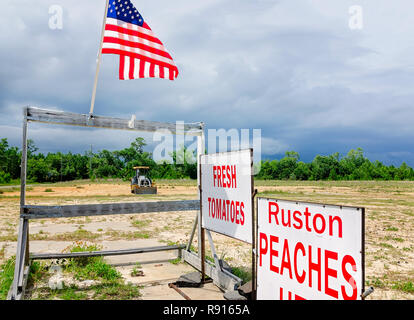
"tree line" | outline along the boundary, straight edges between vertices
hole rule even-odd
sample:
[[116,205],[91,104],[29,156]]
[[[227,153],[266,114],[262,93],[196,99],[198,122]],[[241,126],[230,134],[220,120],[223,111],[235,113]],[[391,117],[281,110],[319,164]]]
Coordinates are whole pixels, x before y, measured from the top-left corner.
[[350,150],[346,156],[342,157],[337,153],[328,156],[318,155],[314,158],[312,162],[306,163],[299,160],[299,153],[292,151],[285,152],[285,157],[279,160],[274,160],[262,161],[260,171],[256,177],[260,179],[295,180],[414,180],[414,170],[404,162],[398,168],[393,165],[387,166],[377,160],[373,162],[365,157],[361,148]]
[[[50,182],[67,181],[83,179],[110,178],[120,178],[126,180],[131,178],[135,173],[133,166],[150,166],[150,177],[157,179],[182,179],[184,178],[197,179],[197,166],[194,162],[195,157],[194,152],[188,150],[184,148],[179,152],[173,152],[171,156],[173,160],[171,163],[165,161],[161,163],[156,163],[152,158],[152,154],[143,150],[146,145],[145,139],[139,137],[134,140],[129,147],[118,151],[114,151],[102,150],[95,153],[88,151],[83,154],[65,153],[58,152],[45,154],[37,152],[38,148],[34,144],[33,140],[28,139],[27,166],[27,180],[30,182]],[[8,143],[7,139],[0,139],[0,184],[6,184],[13,180],[20,179],[20,174],[21,151],[16,147],[10,147]]]
[[[114,178],[129,179],[135,174],[133,167],[138,165],[150,167],[150,176],[155,179],[197,179],[197,166],[195,162],[196,155],[194,150],[188,150],[184,147],[178,152],[172,152],[172,162],[155,162],[152,158],[152,154],[143,150],[146,145],[145,139],[139,137],[134,140],[129,147],[116,151],[101,150],[95,153],[88,151],[83,154],[64,153],[58,152],[45,154],[37,152],[38,149],[32,140],[28,140],[27,178],[29,182],[47,182],[68,181],[81,179]],[[326,156],[318,155],[310,162],[306,163],[300,160],[299,153],[292,151],[286,152],[284,157],[280,159],[260,161],[260,170],[254,178],[259,179],[292,180],[414,180],[414,170],[405,163],[398,167],[392,165],[387,166],[378,161],[372,162],[365,157],[361,148],[347,152],[349,153],[341,158],[339,152]],[[10,146],[6,138],[0,140],[0,184],[6,184],[19,179],[20,174],[21,150],[17,147]]]

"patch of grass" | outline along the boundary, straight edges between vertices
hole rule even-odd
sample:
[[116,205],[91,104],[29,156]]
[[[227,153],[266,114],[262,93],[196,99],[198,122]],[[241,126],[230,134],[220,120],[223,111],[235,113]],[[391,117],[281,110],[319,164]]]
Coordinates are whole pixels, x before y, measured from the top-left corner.
[[252,275],[251,271],[250,271],[243,267],[232,267],[232,273],[241,279],[242,279],[243,283],[245,283],[251,280],[252,279]]
[[0,260],[3,259],[4,259],[5,251],[6,246],[4,244],[0,250]]
[[404,242],[404,239],[397,237],[387,236],[383,239],[388,240],[390,240],[398,242]]
[[386,231],[398,231],[399,229],[395,227],[389,227],[384,230]]
[[383,243],[378,244],[382,247],[386,248],[390,248],[388,249],[393,248],[394,248],[391,244]]
[[87,293],[82,291],[75,286],[68,287],[64,286],[63,289],[58,290],[60,289],[53,290],[48,287],[43,287],[36,290],[36,293],[33,298],[35,300],[53,300],[57,298],[59,299],[66,300],[83,300],[87,299]]
[[[136,299],[140,297],[139,287],[131,284],[125,284],[119,272],[112,266],[106,263],[102,257],[78,257],[65,260],[62,265],[64,273],[70,273],[76,279],[81,281],[86,280],[94,280],[99,282],[82,290],[74,284],[69,287],[64,286],[62,290],[52,290],[46,286],[37,289],[33,296],[34,299],[47,300],[57,299],[70,300],[85,300],[89,299],[106,300],[123,300]],[[101,250],[101,247],[95,244],[79,241],[64,249],[63,252],[85,252]],[[36,264],[33,274],[41,276],[45,273],[41,264]],[[141,266],[137,264],[137,268]]]
[[28,286],[32,286],[40,282],[46,278],[48,274],[48,270],[49,266],[46,263],[37,261],[33,261],[30,266],[28,282]]
[[140,288],[132,284],[126,284],[119,282],[106,282],[92,286],[86,289],[80,289],[76,286],[66,287],[60,290],[52,290],[47,287],[39,288],[36,293],[37,297],[34,299],[43,300],[52,300],[56,298],[66,300],[86,300],[90,297],[96,300],[128,300],[137,299],[142,295],[139,291]]
[[47,188],[43,191],[46,192],[54,192],[54,190],[50,188]]
[[0,266],[0,300],[6,300],[8,293],[8,292],[13,281],[14,275],[15,261],[15,257],[11,257],[5,262],[1,265]]
[[91,279],[95,280],[104,279],[109,281],[113,281],[121,278],[121,274],[112,266],[108,264],[104,261],[102,257],[93,257],[93,261],[88,262],[84,267],[77,265],[71,264],[73,265],[68,266],[74,274],[75,279],[80,280],[86,280]]
[[141,228],[149,225],[151,221],[152,220],[133,220],[131,223],[134,227]]
[[148,239],[150,236],[151,235],[147,232],[142,231],[128,232],[124,232],[112,230],[110,230],[103,233],[107,236],[110,236],[112,240],[121,239]]
[[373,286],[375,288],[385,288],[386,285],[385,284],[381,279],[375,277],[371,280],[367,280],[366,283],[367,286]]
[[[291,192],[284,191],[276,189],[275,189],[273,190],[267,190],[259,192],[259,195],[290,195],[293,193]],[[293,194],[295,194],[294,192]]]
[[90,240],[88,241],[94,240],[102,236],[100,234],[96,234],[90,231],[80,228],[76,230],[72,232],[61,233],[53,235],[48,236],[49,241],[50,240],[67,241],[85,241]]
[[[73,273],[75,279],[80,280],[89,280],[87,279],[100,280],[115,281],[121,278],[121,274],[112,266],[108,264],[104,261],[103,257],[77,257],[75,258],[70,258],[64,266],[65,271]],[[96,245],[92,244],[88,244],[83,242],[78,242],[66,249],[70,252],[82,252],[97,251],[102,249]]]
[[48,234],[44,232],[41,230],[36,234],[30,235],[30,240],[46,240],[48,238]]
[[130,300],[140,298],[141,294],[138,287],[130,283],[126,284],[120,283],[104,283],[99,285],[97,285],[90,288],[95,291],[95,292],[92,298],[98,300]]
[[183,260],[179,257],[178,257],[175,259],[169,260],[170,263],[176,265],[180,264],[182,261]]
[[139,276],[141,274],[142,270],[141,271],[142,267],[141,264],[137,262],[132,270],[130,274],[132,275],[130,276]]
[[179,245],[179,242],[177,241],[173,242],[175,241],[167,240],[167,246],[172,246]]
[[414,283],[410,281],[405,281],[407,282],[395,282],[393,286],[391,287],[394,289],[409,293],[414,293]]
[[64,300],[84,300],[87,298],[87,294],[84,292],[79,291],[79,289],[75,286],[70,286],[72,287],[68,287],[61,290],[59,290],[59,297]]
[[6,235],[0,235],[0,241],[3,242],[13,242],[17,241],[17,235],[13,233],[10,233]]
[[215,262],[214,258],[208,255],[205,255],[205,259],[208,261],[211,261],[209,262],[215,263]]

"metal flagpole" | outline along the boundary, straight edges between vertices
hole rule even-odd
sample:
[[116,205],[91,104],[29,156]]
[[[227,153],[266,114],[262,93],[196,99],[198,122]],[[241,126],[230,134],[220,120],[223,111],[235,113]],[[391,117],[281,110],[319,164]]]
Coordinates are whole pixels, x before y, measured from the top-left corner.
[[100,45],[98,54],[96,71],[93,89],[91,103],[90,109],[89,116],[91,119],[93,113],[95,101],[97,85],[98,78],[100,67],[101,60],[102,56],[102,50],[104,35],[106,22],[108,10],[109,2],[111,0],[106,0],[106,3],[104,16],[102,28]]

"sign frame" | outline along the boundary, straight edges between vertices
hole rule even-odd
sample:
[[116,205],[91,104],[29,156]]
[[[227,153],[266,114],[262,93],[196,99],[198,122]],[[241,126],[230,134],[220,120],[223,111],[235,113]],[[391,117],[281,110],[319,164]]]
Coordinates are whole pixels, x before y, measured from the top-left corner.
[[[256,262],[259,258],[259,242],[258,238],[259,222],[259,201],[262,200],[269,201],[269,200],[277,202],[280,201],[291,203],[293,204],[312,205],[322,206],[324,208],[328,208],[330,207],[342,209],[343,208],[355,209],[357,211],[361,211],[361,249],[360,253],[361,257],[361,288],[359,293],[357,297],[362,300],[366,299],[364,295],[365,291],[365,208],[361,207],[344,205],[337,205],[317,202],[307,201],[301,201],[268,197],[260,196],[255,198],[256,218],[256,224],[255,235],[257,240],[255,249],[256,255]],[[258,263],[256,263],[256,268],[255,272],[256,276],[254,286],[256,289],[256,298],[258,290],[257,292],[258,271]]]
[[[246,148],[248,149],[243,149],[226,152],[221,152],[210,154],[199,154],[199,175],[200,181],[199,185],[200,203],[200,221],[201,237],[200,235],[201,243],[201,262],[202,283],[206,282],[205,281],[205,230],[214,232],[251,245],[252,269],[252,299],[256,301],[256,268],[257,264],[256,253],[256,237],[257,227],[256,222],[257,220],[255,202],[254,200],[258,190],[254,188],[253,148]],[[203,207],[202,203],[203,199],[202,180],[202,167],[203,163],[202,158],[203,156],[214,155],[229,154],[239,152],[246,151],[249,150],[250,154],[250,173],[251,193],[250,197],[251,205],[251,229],[252,243],[231,236],[217,231],[208,229],[203,226]],[[214,258],[217,264],[218,260],[215,254]],[[210,235],[209,239],[212,241],[211,235]],[[212,242],[209,244],[213,245]]]

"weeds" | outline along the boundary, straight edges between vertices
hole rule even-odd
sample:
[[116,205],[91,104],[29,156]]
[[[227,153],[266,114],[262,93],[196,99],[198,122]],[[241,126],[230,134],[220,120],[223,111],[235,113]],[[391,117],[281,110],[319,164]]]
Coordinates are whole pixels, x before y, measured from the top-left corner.
[[175,259],[169,260],[170,263],[176,265],[180,264],[182,261],[183,260],[179,257],[178,257]]
[[141,270],[142,268],[141,264],[137,262],[132,270],[130,274],[132,275],[130,276],[134,276],[134,277],[143,275],[143,271]]
[[131,223],[134,227],[141,228],[149,225],[151,221],[152,220],[133,220]]
[[7,298],[8,292],[13,281],[14,275],[15,261],[15,257],[10,257],[6,262],[1,265],[0,266],[0,300],[4,300]]
[[138,287],[130,283],[126,284],[120,283],[105,283],[97,285],[90,288],[95,291],[92,298],[98,300],[129,300],[140,297],[141,295]]
[[247,270],[246,268],[240,267],[232,267],[232,272],[233,274],[241,279],[242,279],[243,283],[245,283],[251,280],[252,279],[252,275],[251,271]]
[[28,278],[29,283],[33,284],[37,283],[42,280],[47,276],[48,270],[48,266],[44,263],[37,261],[33,261],[30,266],[29,279]]
[[6,246],[4,244],[0,250],[0,260],[4,259],[5,254],[5,250]]
[[[70,258],[64,266],[65,271],[73,273],[75,279],[80,280],[86,280],[88,279],[99,280],[101,279],[109,281],[113,281],[117,280],[121,278],[121,274],[112,266],[106,263],[103,258],[104,257],[82,257]],[[67,250],[72,253],[77,252],[84,252],[97,251],[102,249],[96,245],[92,244],[88,244],[83,242],[77,242],[72,246],[66,249]]]
[[[129,284],[125,284],[122,279],[121,274],[112,266],[106,263],[102,257],[77,257],[75,258],[65,259],[62,264],[63,272],[71,274],[75,279],[80,281],[87,280],[94,280],[99,282],[83,289],[74,284],[70,286],[65,286],[60,290],[53,290],[46,286],[37,289],[35,299],[43,299],[84,300],[88,299],[107,300],[121,300],[134,299],[140,297],[139,287]],[[90,244],[82,241],[78,241],[63,250],[65,252],[88,252],[101,250],[102,248],[95,244]],[[46,275],[47,267],[39,263],[33,263],[31,271],[31,279],[35,282],[41,279]]]
[[408,282],[395,282],[393,286],[392,285],[392,289],[394,289],[409,293],[414,293],[414,283],[410,281],[406,281]]

